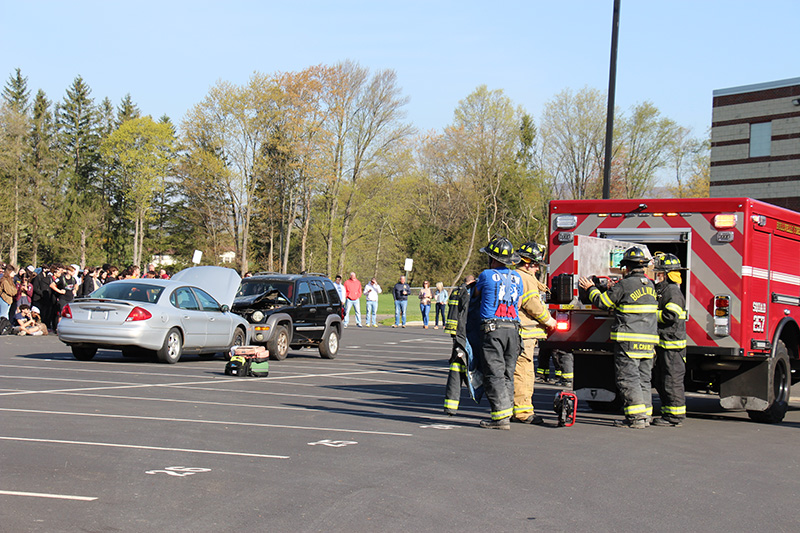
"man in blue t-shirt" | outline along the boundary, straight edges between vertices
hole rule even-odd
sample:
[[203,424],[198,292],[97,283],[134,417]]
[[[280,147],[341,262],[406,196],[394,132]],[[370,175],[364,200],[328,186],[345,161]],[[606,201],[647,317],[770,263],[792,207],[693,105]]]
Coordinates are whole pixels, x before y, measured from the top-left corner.
[[516,361],[520,351],[518,307],[523,285],[521,276],[508,267],[519,262],[519,255],[514,252],[511,242],[506,238],[496,238],[480,251],[489,255],[489,267],[480,274],[475,286],[473,298],[479,298],[483,349],[482,369],[487,397],[490,403],[491,418],[480,422],[481,427],[506,430],[510,428],[510,420],[513,410],[513,384]]

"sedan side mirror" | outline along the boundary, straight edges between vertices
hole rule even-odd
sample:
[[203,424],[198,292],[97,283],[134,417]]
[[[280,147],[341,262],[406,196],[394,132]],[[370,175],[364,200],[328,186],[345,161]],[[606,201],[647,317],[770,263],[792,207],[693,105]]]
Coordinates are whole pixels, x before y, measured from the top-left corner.
[[230,311],[230,309],[228,305],[227,304],[223,304],[220,309],[222,313],[226,313]]

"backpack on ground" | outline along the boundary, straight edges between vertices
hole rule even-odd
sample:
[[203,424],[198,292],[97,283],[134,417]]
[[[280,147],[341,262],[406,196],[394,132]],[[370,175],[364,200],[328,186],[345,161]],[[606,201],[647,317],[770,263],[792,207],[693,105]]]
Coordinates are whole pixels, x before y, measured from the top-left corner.
[[9,335],[13,334],[13,326],[11,322],[8,318],[4,317],[0,317],[0,335]]

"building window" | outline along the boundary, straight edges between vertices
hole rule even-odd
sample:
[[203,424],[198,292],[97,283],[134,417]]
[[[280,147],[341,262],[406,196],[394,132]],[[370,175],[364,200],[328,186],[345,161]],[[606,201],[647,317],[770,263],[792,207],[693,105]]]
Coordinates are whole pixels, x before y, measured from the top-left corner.
[[771,122],[764,123],[750,124],[750,158],[769,156],[771,155]]

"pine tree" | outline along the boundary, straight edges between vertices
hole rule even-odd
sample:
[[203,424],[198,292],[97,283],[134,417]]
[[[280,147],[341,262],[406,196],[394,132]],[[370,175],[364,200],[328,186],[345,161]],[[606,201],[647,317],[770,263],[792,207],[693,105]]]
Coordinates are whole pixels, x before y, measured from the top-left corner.
[[28,215],[30,219],[31,263],[37,266],[40,256],[47,262],[58,259],[49,251],[52,244],[52,229],[57,218],[50,215],[60,210],[60,196],[57,182],[58,174],[58,163],[55,134],[55,124],[50,102],[41,88],[37,93],[33,103],[32,121],[30,137],[31,155],[30,194],[31,200],[28,205]]
[[14,74],[10,76],[8,81],[3,90],[3,98],[6,104],[15,112],[25,115],[28,111],[28,101],[30,92],[27,87],[27,82],[28,78],[22,76],[20,68],[16,68]]
[[74,81],[57,111],[57,121],[61,146],[67,161],[66,218],[64,226],[64,233],[78,233],[70,236],[69,242],[73,243],[78,239],[80,244],[79,255],[75,253],[74,246],[63,251],[72,254],[72,260],[79,261],[81,267],[85,265],[88,246],[88,239],[91,233],[102,225],[104,207],[100,195],[98,177],[100,126],[98,111],[90,95],[92,91],[79,75]]
[[123,98],[117,109],[116,127],[118,127],[128,120],[139,118],[141,117],[141,113],[137,105],[132,100],[130,93],[128,93]]

